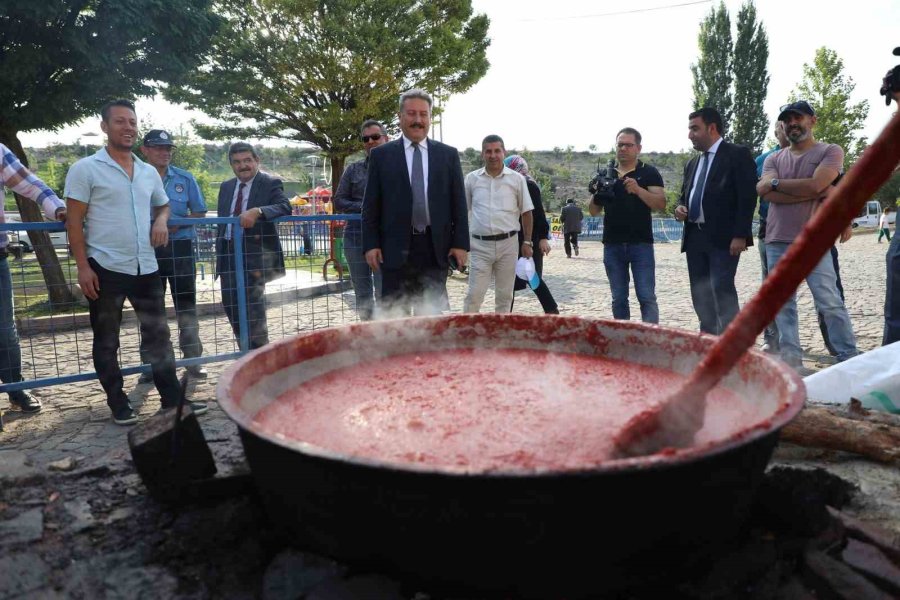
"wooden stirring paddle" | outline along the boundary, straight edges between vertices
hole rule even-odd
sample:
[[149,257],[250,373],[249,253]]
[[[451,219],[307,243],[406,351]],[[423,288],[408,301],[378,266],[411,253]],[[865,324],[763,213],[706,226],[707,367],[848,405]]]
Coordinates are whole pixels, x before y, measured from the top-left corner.
[[842,179],[833,193],[821,206],[764,282],[757,294],[743,308],[679,390],[659,404],[643,411],[629,420],[614,440],[614,458],[649,455],[667,448],[683,448],[691,445],[698,430],[703,426],[706,406],[706,395],[734,366],[805,278],[811,272],[844,229],[852,222],[866,202],[890,176],[900,160],[900,113],[897,113],[875,141]]

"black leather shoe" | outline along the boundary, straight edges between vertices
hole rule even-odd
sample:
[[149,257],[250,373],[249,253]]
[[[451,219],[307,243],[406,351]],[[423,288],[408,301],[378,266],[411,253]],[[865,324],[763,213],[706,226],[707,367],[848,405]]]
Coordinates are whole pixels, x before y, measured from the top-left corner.
[[199,379],[206,379],[208,376],[208,371],[201,365],[192,365],[186,367],[186,371],[191,377]]
[[10,396],[10,403],[15,407],[25,413],[36,413],[42,411],[42,403],[27,391],[22,391],[21,394],[17,394],[14,396]]
[[[186,401],[184,406],[189,409],[197,416],[207,413],[209,409],[207,404],[202,402]],[[166,406],[160,408],[159,412],[175,408],[178,406],[174,406],[164,407]]]
[[112,408],[112,416],[115,423],[121,425],[131,425],[137,423],[138,419],[137,415],[129,403],[125,403],[125,404]]

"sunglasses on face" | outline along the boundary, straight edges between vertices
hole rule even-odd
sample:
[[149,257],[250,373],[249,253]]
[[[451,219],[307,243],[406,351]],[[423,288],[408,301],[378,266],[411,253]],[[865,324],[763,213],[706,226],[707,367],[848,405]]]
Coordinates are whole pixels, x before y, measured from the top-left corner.
[[382,138],[382,134],[373,134],[371,135],[365,135],[361,136],[361,140],[365,143],[369,142],[370,140],[373,141],[377,141]]

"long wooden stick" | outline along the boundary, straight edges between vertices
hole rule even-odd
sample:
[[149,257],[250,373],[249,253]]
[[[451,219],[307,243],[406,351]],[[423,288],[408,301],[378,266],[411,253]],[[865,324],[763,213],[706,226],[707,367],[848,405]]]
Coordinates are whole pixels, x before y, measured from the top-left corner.
[[900,160],[900,114],[895,114],[884,130],[840,182],[832,195],[823,203],[766,279],[758,292],[740,312],[695,370],[682,388],[659,405],[637,415],[629,421],[614,441],[620,457],[650,454],[667,447],[683,447],[692,444],[694,435],[703,425],[707,394],[734,366],[801,283],[815,267],[844,229],[852,222],[866,202],[890,176]]

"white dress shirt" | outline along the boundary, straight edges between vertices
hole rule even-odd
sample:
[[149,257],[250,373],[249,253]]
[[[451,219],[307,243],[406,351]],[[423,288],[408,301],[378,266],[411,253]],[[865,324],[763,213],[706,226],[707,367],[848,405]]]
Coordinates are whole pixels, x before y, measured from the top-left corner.
[[[244,185],[242,200],[242,212],[247,210],[251,187],[255,179],[256,175]],[[222,216],[233,216],[236,205],[238,194],[241,189],[240,187],[242,182],[238,179],[235,186],[229,211],[227,215],[219,215]],[[226,228],[225,238],[231,240],[232,226],[230,223]]]
[[524,212],[532,211],[534,207],[528,190],[526,180],[523,176],[505,166],[499,176],[493,177],[483,168],[469,173],[465,179],[465,192],[468,206],[470,234],[483,236],[496,235],[520,230],[519,218]]
[[[431,224],[429,203],[427,202],[428,196],[429,167],[427,138],[418,143],[422,160],[422,164],[424,183],[424,187],[426,202],[426,221],[429,226]],[[408,172],[409,179],[411,184],[414,151],[413,146],[415,144],[404,135],[402,135]]]
[[[718,148],[724,139],[719,138],[706,152],[705,158],[701,156],[696,168],[690,194],[688,208],[693,201],[693,197],[696,190],[700,174],[703,169],[702,161],[707,159],[708,163],[706,171],[706,178],[704,181],[704,197],[706,192],[705,184],[713,165]],[[699,216],[695,223],[704,223],[705,221],[702,205],[701,203]]]

